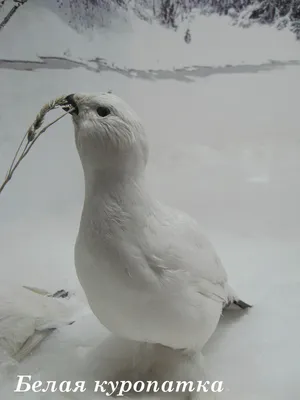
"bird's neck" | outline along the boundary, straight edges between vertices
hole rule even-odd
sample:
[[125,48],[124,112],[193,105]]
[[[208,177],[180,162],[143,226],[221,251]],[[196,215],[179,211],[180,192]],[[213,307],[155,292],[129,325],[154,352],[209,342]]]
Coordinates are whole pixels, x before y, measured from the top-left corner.
[[91,199],[95,197],[102,197],[112,193],[124,192],[122,191],[129,186],[133,187],[143,185],[144,178],[143,174],[130,172],[120,169],[107,169],[103,170],[84,170],[85,184],[85,199]]
[[144,187],[144,176],[139,174],[129,174],[119,170],[107,170],[103,171],[85,172],[85,197],[83,213],[88,219],[96,218],[100,220],[107,219],[119,219],[120,215],[130,215],[133,219],[137,209],[140,210],[148,206],[150,201]]

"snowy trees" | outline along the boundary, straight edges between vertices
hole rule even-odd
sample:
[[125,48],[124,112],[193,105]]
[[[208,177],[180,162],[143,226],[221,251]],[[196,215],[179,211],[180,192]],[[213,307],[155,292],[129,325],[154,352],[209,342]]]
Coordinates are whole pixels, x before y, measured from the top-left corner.
[[159,17],[161,21],[164,25],[170,26],[174,28],[176,27],[176,13],[178,6],[178,2],[177,5],[174,1],[170,0],[161,0],[160,10]]
[[229,15],[237,21],[242,20],[242,26],[248,26],[252,22],[258,22],[264,24],[269,24],[276,23],[278,28],[281,29],[289,25],[292,30],[296,33],[298,38],[300,38],[300,0],[157,0],[160,4],[160,13],[157,15],[161,23],[169,27],[176,28],[181,19],[185,16],[189,14],[192,10],[197,8],[206,13],[217,13],[220,15]]
[[161,11],[159,15],[162,23],[169,26],[176,26],[176,18],[183,13],[187,13],[196,7],[211,13],[213,12],[227,15],[230,10],[234,10],[237,16],[250,6],[249,15],[249,19],[264,23],[272,23],[278,18],[286,16],[290,17],[291,21],[300,20],[300,0],[160,0],[160,9]]
[[[270,24],[275,23],[279,29],[289,26],[297,35],[300,39],[300,0],[51,0],[57,2],[59,8],[68,9],[71,13],[70,23],[78,28],[84,29],[105,21],[108,12],[113,12],[120,7],[125,8],[130,7],[137,13],[139,17],[149,20],[153,18],[157,19],[160,23],[172,29],[176,29],[180,23],[190,15],[193,10],[197,9],[208,14],[217,13],[220,15],[228,15],[243,26],[248,26],[253,22],[257,22],[265,24]],[[25,4],[29,0],[0,0],[0,9],[10,5],[4,19],[0,24],[0,29],[2,29],[21,5]],[[185,40],[189,44],[191,37],[191,32],[189,30]]]
[[286,16],[290,16],[291,20],[300,18],[300,13],[297,12],[297,10],[300,11],[300,0],[264,0],[256,3],[256,5],[251,14],[249,19],[257,20],[262,23],[272,23],[278,18]]
[[132,0],[52,0],[57,2],[59,8],[66,10],[67,8],[70,12],[70,18],[69,22],[72,27],[78,30],[89,28],[99,25],[105,25],[105,19],[109,19],[109,13],[113,13],[118,7],[122,7],[126,8],[127,4]]

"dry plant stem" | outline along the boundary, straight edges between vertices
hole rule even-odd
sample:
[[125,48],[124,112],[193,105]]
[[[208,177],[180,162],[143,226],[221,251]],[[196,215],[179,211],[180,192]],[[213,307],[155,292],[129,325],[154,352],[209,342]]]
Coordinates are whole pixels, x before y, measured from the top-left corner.
[[[30,128],[29,130],[23,138],[14,157],[13,161],[10,167],[5,179],[3,183],[0,187],[0,195],[6,185],[11,179],[14,172],[19,165],[20,163],[28,153],[33,145],[36,141],[41,135],[43,133],[51,126],[61,119],[62,118],[74,110],[73,108],[68,111],[47,125],[40,131],[36,133]],[[28,139],[28,141],[21,155],[16,163],[15,162],[22,146],[23,145],[25,140],[28,135],[33,133],[34,135],[32,140]],[[43,116],[41,121],[37,118],[41,116],[41,112],[40,112],[37,117],[36,121],[38,120],[40,122],[38,124],[34,123],[33,125],[40,127],[41,124],[43,119]]]
[[[22,147],[27,135],[28,141],[29,142],[31,142],[36,134],[36,131],[41,127],[45,117],[48,112],[58,107],[58,106],[62,106],[66,105],[66,98],[65,96],[61,96],[45,104],[39,112],[36,117],[34,122],[30,127],[24,136],[16,152],[10,168],[7,174],[8,177],[10,175],[16,159]],[[29,144],[30,143],[27,143],[23,152],[25,151]]]
[[23,138],[16,152],[10,167],[8,172],[7,173],[6,177],[8,177],[10,175],[16,159],[25,141],[27,136],[28,136],[28,135],[27,131]]
[[42,108],[37,115],[35,120],[34,122],[28,130],[27,132],[29,141],[30,141],[34,138],[35,133],[41,126],[47,113],[52,110],[58,107],[59,106],[65,106],[67,105],[66,96],[61,96],[45,104]]
[[[15,13],[18,9],[21,6],[27,2],[27,0],[20,0],[15,2],[16,3],[8,13],[1,23],[0,24],[0,30],[2,30],[10,20]],[[0,9],[5,4],[5,0],[0,3]]]

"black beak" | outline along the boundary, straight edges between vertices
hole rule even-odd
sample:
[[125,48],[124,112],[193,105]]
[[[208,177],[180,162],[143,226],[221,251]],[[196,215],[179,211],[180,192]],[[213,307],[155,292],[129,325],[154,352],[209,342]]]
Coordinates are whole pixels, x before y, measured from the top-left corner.
[[75,109],[70,113],[73,115],[78,115],[79,111],[78,112],[78,107],[74,99],[74,94],[69,94],[71,95],[66,96],[66,100],[69,107],[64,107],[62,108],[66,111],[69,111],[70,107]]

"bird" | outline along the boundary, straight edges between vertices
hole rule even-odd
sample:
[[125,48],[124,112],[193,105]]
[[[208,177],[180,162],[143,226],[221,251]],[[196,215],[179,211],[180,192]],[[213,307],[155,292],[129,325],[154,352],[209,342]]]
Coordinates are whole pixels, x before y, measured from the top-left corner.
[[[92,311],[99,320],[112,334],[125,340],[150,346],[155,354],[173,354],[171,358],[180,355],[177,367],[172,365],[173,377],[182,377],[182,370],[185,378],[196,377],[192,364],[196,364],[194,354],[201,351],[216,329],[223,309],[233,303],[245,309],[251,306],[240,299],[229,285],[227,274],[212,244],[202,233],[197,222],[186,213],[166,206],[153,197],[147,188],[146,169],[149,153],[148,142],[144,126],[137,114],[125,101],[112,93],[74,93],[67,96],[68,104],[73,108],[72,115],[76,146],[82,165],[84,180],[84,201],[74,253],[76,273]],[[197,394],[183,394],[183,399],[198,399]],[[161,359],[158,363],[152,362],[150,369],[163,364]]]

